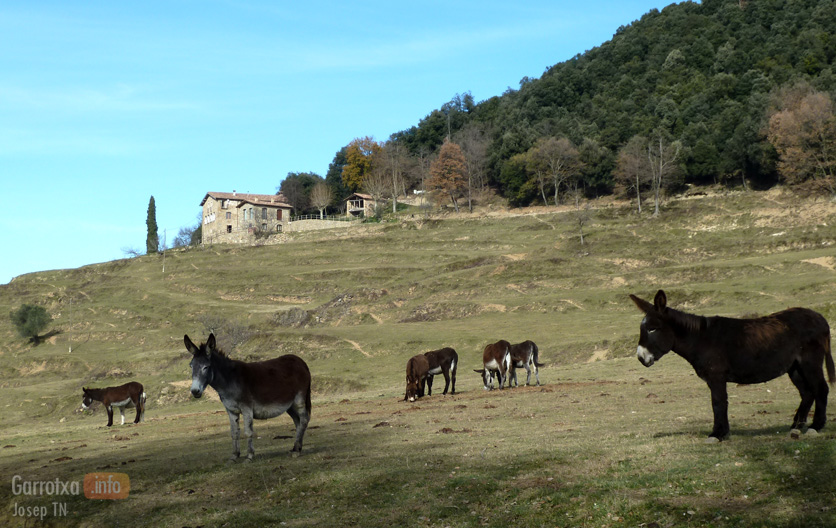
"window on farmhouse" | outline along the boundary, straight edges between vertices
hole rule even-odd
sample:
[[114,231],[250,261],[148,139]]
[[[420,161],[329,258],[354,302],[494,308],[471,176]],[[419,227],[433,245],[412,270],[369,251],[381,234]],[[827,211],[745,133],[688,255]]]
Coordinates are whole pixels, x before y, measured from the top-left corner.
[[263,232],[266,232],[268,228],[267,224],[265,223],[263,223],[261,228]]
[[262,220],[267,220],[267,208],[262,208]]
[[232,218],[232,213],[230,212],[226,212],[226,219],[229,220]]
[[282,209],[278,209],[277,212],[277,220],[281,221],[282,219]]
[[276,228],[278,233],[281,233],[282,231],[282,226],[281,224],[277,224]]
[[232,225],[227,225],[227,233],[232,233]]

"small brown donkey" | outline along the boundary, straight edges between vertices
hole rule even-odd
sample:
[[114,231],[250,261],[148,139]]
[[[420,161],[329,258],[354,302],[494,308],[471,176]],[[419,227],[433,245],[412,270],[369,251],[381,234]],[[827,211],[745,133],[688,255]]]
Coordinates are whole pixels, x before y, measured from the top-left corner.
[[214,334],[210,334],[206,343],[199,346],[194,345],[188,336],[183,336],[186,349],[194,356],[191,361],[192,375],[191,394],[199,399],[207,386],[213,387],[217,392],[229,416],[233,448],[232,461],[240,457],[239,432],[239,416],[244,418],[244,435],[248,442],[247,459],[251,461],[254,456],[253,439],[253,419],[266,419],[275,417],[287,412],[293,420],[296,429],[295,440],[292,451],[295,456],[301,453],[303,437],[311,416],[311,376],[307,365],[300,357],[290,354],[269,360],[249,363],[229,358],[217,347]]
[[137,382],[130,382],[121,386],[102,388],[83,388],[82,408],[86,409],[90,407],[93,401],[99,401],[103,403],[107,412],[108,418],[107,426],[110,427],[113,423],[113,407],[119,408],[121,416],[121,425],[125,424],[125,408],[136,408],[136,417],[133,423],[138,423],[144,419],[146,396],[143,385]]
[[458,355],[454,349],[449,347],[445,347],[440,349],[427,352],[423,354],[427,358],[429,365],[429,376],[427,380],[427,394],[431,395],[433,376],[441,373],[445,379],[445,387],[443,393],[445,396],[452,383],[452,387],[451,394],[455,394],[456,375],[458,360]]
[[530,383],[531,371],[534,370],[536,385],[540,386],[539,373],[539,368],[545,364],[539,363],[539,350],[537,346],[533,341],[528,340],[521,343],[512,345],[510,349],[511,359],[509,378],[509,389],[512,383],[518,387],[516,368],[525,368],[527,372],[527,376],[525,384],[527,387]]
[[406,368],[406,388],[404,401],[414,402],[418,398],[423,397],[427,380],[433,378],[429,373],[430,367],[428,359],[424,354],[418,354],[408,360]]
[[496,373],[499,383],[499,389],[502,390],[511,366],[510,343],[504,339],[497,342],[487,345],[483,352],[483,369],[474,369],[474,371],[482,375],[485,390],[492,390],[494,373]]

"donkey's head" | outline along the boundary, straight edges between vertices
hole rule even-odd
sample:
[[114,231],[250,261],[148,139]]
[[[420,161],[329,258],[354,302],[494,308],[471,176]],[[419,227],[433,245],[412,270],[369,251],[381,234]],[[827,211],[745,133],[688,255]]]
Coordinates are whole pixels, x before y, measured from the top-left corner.
[[663,291],[659,289],[652,304],[631,294],[630,298],[645,315],[640,326],[640,336],[637,351],[637,357],[644,366],[649,367],[669,351],[674,346],[675,336],[668,315],[666,296]]
[[483,382],[483,386],[484,390],[491,390],[493,383],[493,371],[484,368],[482,369],[472,369],[481,375]]
[[192,372],[192,378],[191,393],[196,398],[200,398],[205,390],[206,386],[212,383],[214,375],[211,359],[213,354],[217,353],[215,336],[211,333],[206,343],[202,344],[198,347],[191,341],[188,335],[184,335],[184,342],[187,349],[193,356],[190,365]]
[[93,398],[92,397],[89,393],[89,389],[83,387],[82,390],[83,390],[82,409],[86,410],[87,409],[91,406],[93,402]]
[[420,396],[419,391],[419,379],[413,377],[407,376],[406,385],[406,389],[404,401],[415,402],[418,397]]

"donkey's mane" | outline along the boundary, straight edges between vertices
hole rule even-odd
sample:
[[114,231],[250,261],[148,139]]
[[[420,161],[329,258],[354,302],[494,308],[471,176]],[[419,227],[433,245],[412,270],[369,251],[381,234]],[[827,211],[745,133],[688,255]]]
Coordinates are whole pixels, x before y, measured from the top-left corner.
[[704,328],[705,322],[705,317],[680,311],[670,308],[667,309],[666,317],[675,325],[688,331],[697,332]]

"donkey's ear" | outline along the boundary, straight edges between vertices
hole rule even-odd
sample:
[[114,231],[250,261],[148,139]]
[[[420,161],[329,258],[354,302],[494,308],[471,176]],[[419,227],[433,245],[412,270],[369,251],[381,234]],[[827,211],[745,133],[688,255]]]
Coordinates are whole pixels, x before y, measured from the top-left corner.
[[632,294],[628,295],[634,303],[642,312],[647,313],[653,310],[654,306],[650,303]]
[[215,337],[213,333],[210,333],[210,335],[208,339],[206,344],[208,350],[216,350],[216,341]]
[[665,313],[667,302],[666,295],[663,290],[660,289],[657,293],[654,299],[654,305],[657,311],[661,313]]
[[188,335],[184,335],[184,343],[187,350],[193,355],[197,355],[199,352],[199,350],[190,339]]

